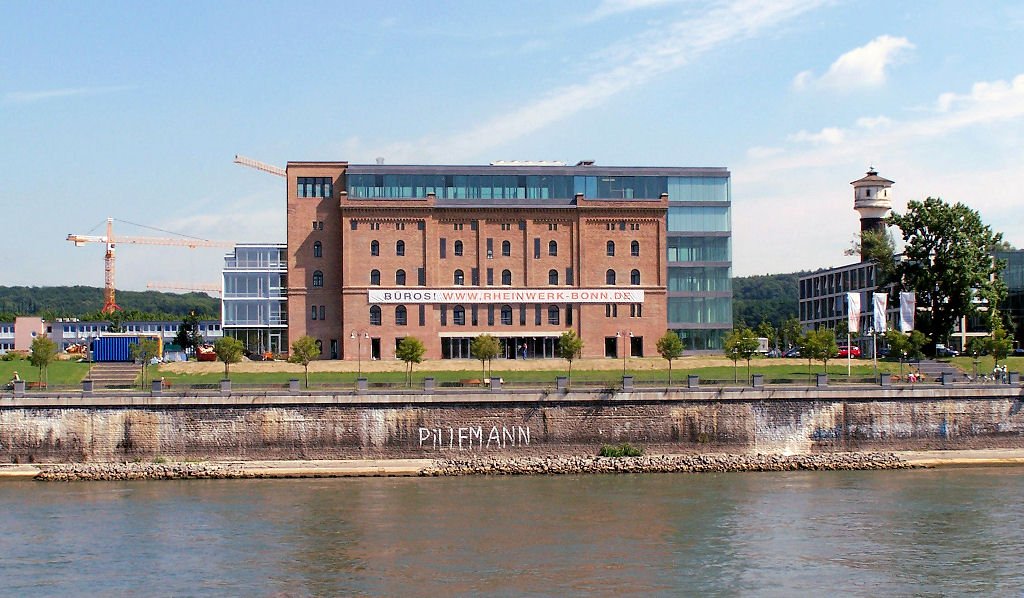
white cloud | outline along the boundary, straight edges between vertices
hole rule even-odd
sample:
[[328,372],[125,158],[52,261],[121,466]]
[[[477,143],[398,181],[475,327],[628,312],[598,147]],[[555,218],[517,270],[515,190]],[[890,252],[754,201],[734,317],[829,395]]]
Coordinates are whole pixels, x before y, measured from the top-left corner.
[[607,17],[668,4],[679,2],[679,0],[604,0],[594,12],[589,15],[587,19],[589,21],[599,20]]
[[882,34],[865,45],[846,52],[838,58],[820,78],[815,79],[812,71],[803,71],[794,77],[793,86],[799,90],[814,87],[842,90],[882,86],[886,81],[888,68],[904,57],[906,52],[916,47],[906,37],[895,37]]
[[56,89],[52,90],[7,92],[4,96],[6,101],[14,103],[28,103],[53,99],[80,96],[98,95],[118,92],[133,89],[133,86],[109,86],[107,87],[89,87]]
[[827,127],[816,133],[810,133],[803,130],[789,136],[789,140],[800,142],[808,142],[814,144],[838,144],[843,142],[845,137],[845,132],[841,129],[834,127]]

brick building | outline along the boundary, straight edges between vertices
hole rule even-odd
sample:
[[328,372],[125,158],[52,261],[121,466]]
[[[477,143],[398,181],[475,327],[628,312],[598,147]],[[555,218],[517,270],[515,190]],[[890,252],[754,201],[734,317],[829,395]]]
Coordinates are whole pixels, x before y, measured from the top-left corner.
[[[353,165],[343,162],[289,162],[287,169],[288,191],[288,338],[309,334],[321,342],[323,359],[393,359],[398,341],[413,335],[427,346],[426,358],[468,358],[471,338],[486,331],[499,339],[505,358],[553,357],[558,335],[571,328],[584,340],[584,357],[655,356],[655,342],[668,329],[676,329],[692,349],[713,348],[715,335],[731,327],[728,172],[724,169],[601,167],[583,161],[575,166],[553,163],[498,163],[487,166],[427,166]],[[729,318],[721,318],[723,299]]]

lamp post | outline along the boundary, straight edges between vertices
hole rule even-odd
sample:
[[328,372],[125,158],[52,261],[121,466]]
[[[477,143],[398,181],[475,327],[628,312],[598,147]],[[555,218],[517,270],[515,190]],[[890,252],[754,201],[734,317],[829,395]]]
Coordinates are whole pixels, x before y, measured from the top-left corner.
[[357,340],[357,378],[361,378],[361,342],[363,338],[369,338],[368,334],[365,330],[361,331],[352,330],[350,334],[350,339]]
[[624,339],[633,337],[633,332],[626,330],[621,330],[616,332],[616,338],[620,340],[622,345],[623,373],[624,377],[626,373],[626,358],[629,352],[629,346]]

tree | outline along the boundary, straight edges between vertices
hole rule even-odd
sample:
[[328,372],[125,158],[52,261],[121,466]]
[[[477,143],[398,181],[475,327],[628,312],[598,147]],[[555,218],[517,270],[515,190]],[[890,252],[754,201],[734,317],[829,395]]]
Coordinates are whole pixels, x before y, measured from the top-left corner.
[[121,310],[114,310],[104,315],[109,320],[109,326],[107,327],[107,331],[113,333],[119,333],[124,332],[123,324],[126,318],[126,314]]
[[138,342],[130,345],[129,348],[130,357],[135,361],[141,362],[142,366],[142,387],[145,388],[147,381],[147,373],[149,364],[152,359],[159,357],[160,349],[160,343],[156,338],[150,337],[141,337]]
[[[499,354],[500,349],[500,345],[497,339],[489,334],[483,333],[472,340],[470,347],[470,352],[472,357],[481,361],[482,374],[482,378],[486,378],[490,377],[490,366],[491,360]],[[485,365],[487,366],[485,371]]]
[[997,275],[1003,266],[1001,261],[993,259],[992,250],[1002,242],[1002,233],[993,233],[989,226],[983,224],[977,212],[960,203],[951,206],[938,198],[928,198],[922,202],[909,200],[906,214],[891,214],[886,222],[900,228],[905,246],[903,258],[893,269],[898,290],[916,292],[919,306],[927,308],[919,319],[919,327],[925,331],[931,342],[945,341],[958,318],[977,314],[979,305],[998,306],[1006,293],[1006,287]]
[[895,256],[895,244],[892,236],[888,229],[876,231],[864,231],[856,235],[850,249],[845,251],[845,255],[856,255],[861,256],[862,260],[875,262],[875,276],[876,288],[883,289],[893,281],[896,263]]
[[798,345],[803,334],[804,333],[797,317],[792,317],[785,320],[780,330],[780,334],[783,345],[787,349],[792,346]]
[[194,353],[195,349],[204,341],[199,332],[200,319],[195,310],[191,310],[182,320],[177,332],[174,340],[175,344],[179,345],[187,355],[190,351]]
[[767,338],[769,347],[774,348],[777,343],[777,331],[770,321],[766,320],[762,320],[757,326],[755,330],[757,336]]
[[819,328],[821,329],[808,331],[804,338],[804,343],[801,348],[801,352],[808,357],[809,375],[811,359],[816,359],[823,362],[825,374],[827,374],[827,361],[837,355],[838,351],[834,330],[825,328]]
[[675,333],[668,329],[665,334],[657,341],[656,347],[659,354],[668,361],[669,367],[669,384],[671,387],[672,381],[672,361],[682,356],[684,348],[680,337]]
[[569,330],[559,336],[557,348],[557,356],[568,361],[568,383],[571,384],[571,372],[572,362],[579,354],[583,347],[583,341],[576,334],[573,330]]
[[750,375],[750,360],[757,351],[759,347],[758,338],[752,330],[743,326],[742,328],[735,328],[726,338],[724,342],[724,348],[728,357],[734,361],[734,382],[738,382],[738,376],[736,368],[739,359],[745,359],[747,363],[747,374],[748,380]]
[[214,342],[214,351],[217,356],[218,360],[224,362],[225,374],[225,379],[229,378],[229,364],[237,363],[241,360],[244,348],[243,343],[237,339],[229,336],[225,336]]
[[288,358],[288,362],[303,365],[305,374],[305,387],[309,389],[308,376],[308,367],[309,363],[317,359],[321,353],[320,347],[317,343],[316,339],[307,335],[300,337],[291,343],[291,353]]
[[30,364],[38,368],[39,375],[38,376],[39,382],[45,384],[48,380],[48,366],[55,359],[57,352],[57,346],[54,341],[45,336],[39,335],[34,338],[31,344],[31,353],[29,357]]
[[999,317],[993,318],[993,327],[990,335],[984,339],[984,344],[985,350],[993,356],[996,365],[1007,357],[1013,349],[1013,337],[1007,333]]
[[404,337],[396,349],[396,356],[406,363],[406,373],[407,385],[411,386],[412,378],[412,370],[413,364],[421,363],[425,351],[425,347],[421,341],[414,337]]

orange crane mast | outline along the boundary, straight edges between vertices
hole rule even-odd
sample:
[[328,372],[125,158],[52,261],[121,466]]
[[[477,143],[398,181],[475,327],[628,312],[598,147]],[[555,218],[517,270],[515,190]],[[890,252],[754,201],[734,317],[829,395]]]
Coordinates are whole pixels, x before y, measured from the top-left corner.
[[115,248],[117,243],[174,246],[193,248],[200,247],[233,247],[236,243],[228,241],[215,241],[199,239],[123,236],[115,237],[113,231],[113,218],[108,218],[106,225],[106,236],[100,236],[68,234],[66,240],[73,243],[77,248],[88,243],[103,243],[106,247],[104,266],[104,305],[101,313],[108,313],[122,309],[116,304],[115,295]]

